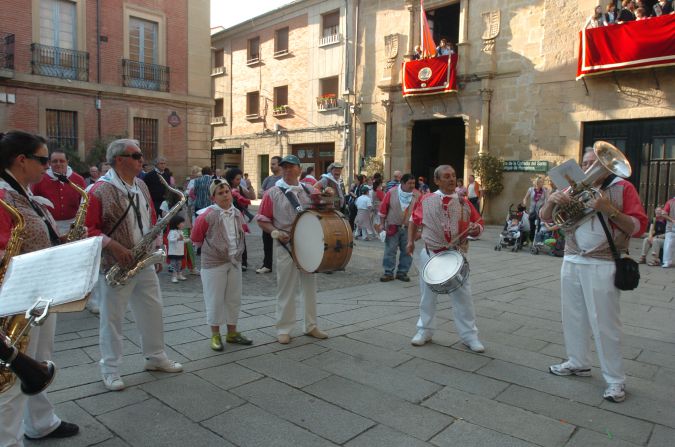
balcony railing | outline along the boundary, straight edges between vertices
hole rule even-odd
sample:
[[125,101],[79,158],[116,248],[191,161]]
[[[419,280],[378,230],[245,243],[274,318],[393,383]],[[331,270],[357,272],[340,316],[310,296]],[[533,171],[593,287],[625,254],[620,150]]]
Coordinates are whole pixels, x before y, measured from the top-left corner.
[[88,81],[89,61],[89,56],[88,52],[62,48],[33,43],[31,44],[32,60],[31,62],[33,74],[83,81]]
[[249,55],[249,56],[247,59],[246,65],[251,66],[252,66],[256,65],[260,63],[260,55],[258,54],[251,54],[253,55]]
[[0,69],[13,70],[14,68],[14,49],[15,35],[7,33],[0,33]]
[[225,117],[223,116],[215,116],[211,118],[211,120],[210,124],[213,125],[224,125],[225,123]]
[[224,66],[221,66],[217,67],[213,67],[211,70],[211,76],[225,75],[226,74],[226,70]]
[[339,26],[330,26],[332,27],[325,28],[320,39],[319,43],[319,47],[338,43],[340,42]]
[[273,113],[272,113],[274,117],[278,117],[287,116],[289,113],[289,109],[288,105],[278,105],[280,106],[275,106],[273,109]]
[[338,104],[337,99],[335,95],[325,95],[317,98],[317,103],[318,111],[327,111],[334,110],[338,108]]
[[167,92],[169,89],[170,71],[169,67],[153,64],[126,59],[122,59],[123,79],[123,86],[130,87]]

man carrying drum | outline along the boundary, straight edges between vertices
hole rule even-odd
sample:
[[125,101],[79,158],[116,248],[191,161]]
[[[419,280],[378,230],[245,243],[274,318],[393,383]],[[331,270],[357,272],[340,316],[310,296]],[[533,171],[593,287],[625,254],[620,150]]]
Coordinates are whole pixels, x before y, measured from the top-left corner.
[[341,178],[341,174],[344,166],[339,162],[335,162],[330,165],[326,174],[323,174],[320,180],[316,182],[314,186],[317,190],[322,191],[329,187],[335,190],[336,193],[334,202],[335,204],[335,208],[341,211],[344,210],[345,204],[345,189],[343,181]]
[[289,248],[290,232],[301,207],[311,204],[310,194],[314,190],[298,181],[301,173],[300,160],[294,155],[287,155],[279,163],[282,169],[282,178],[278,180],[274,186],[265,192],[256,218],[261,229],[270,234],[276,242],[274,247],[277,265],[277,339],[280,344],[290,343],[290,334],[296,321],[295,298],[299,288],[303,296],[305,312],[304,321],[304,334],[323,340],[329,336],[318,328],[316,304],[317,290],[316,276],[303,272],[294,264]]
[[[483,230],[483,219],[470,202],[455,193],[456,181],[456,172],[450,165],[439,165],[434,172],[434,181],[439,188],[436,192],[427,194],[416,203],[408,227],[408,237],[407,252],[412,256],[415,246],[415,240],[419,238],[418,232],[421,228],[421,238],[424,243],[419,256],[419,269],[421,273],[427,261],[436,254],[449,250],[456,249],[466,253],[468,246],[467,236],[478,237]],[[457,331],[464,345],[474,352],[484,352],[485,348],[478,338],[478,332],[475,322],[475,316],[469,279],[467,278],[460,287],[450,293],[453,306],[453,316]],[[417,332],[410,342],[415,346],[421,346],[431,341],[437,304],[437,294],[420,278],[421,299],[420,304],[420,317],[417,324]]]

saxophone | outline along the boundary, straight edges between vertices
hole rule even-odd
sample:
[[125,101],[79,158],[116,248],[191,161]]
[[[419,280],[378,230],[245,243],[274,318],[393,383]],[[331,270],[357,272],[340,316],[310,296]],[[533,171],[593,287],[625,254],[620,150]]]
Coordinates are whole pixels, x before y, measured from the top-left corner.
[[71,227],[65,237],[65,242],[71,242],[87,238],[88,232],[85,222],[86,214],[89,202],[88,194],[82,188],[70,181],[68,177],[64,175],[58,174],[55,176],[62,182],[69,185],[79,193],[81,197],[81,202]]
[[117,263],[110,268],[105,276],[107,284],[113,287],[126,284],[129,280],[147,266],[159,263],[163,263],[166,257],[166,252],[162,249],[153,250],[153,246],[156,239],[163,231],[170,221],[181,209],[184,205],[187,199],[185,195],[179,190],[171,187],[161,175],[159,175],[160,182],[171,192],[180,196],[179,200],[169,211],[165,216],[158,220],[156,224],[131,250],[134,261],[131,266],[126,267]]
[[[28,395],[38,394],[52,382],[55,372],[54,364],[50,361],[38,362],[24,355],[30,341],[29,332],[31,327],[41,324],[47,317],[50,303],[44,300],[38,300],[26,313],[0,318],[0,393],[7,391],[14,385],[18,376],[22,383],[21,387],[23,392]],[[7,211],[12,217],[14,224],[4,254],[0,263],[0,284],[2,283],[12,257],[19,254],[23,243],[25,230],[25,222],[23,217],[17,209],[0,198],[0,207]]]

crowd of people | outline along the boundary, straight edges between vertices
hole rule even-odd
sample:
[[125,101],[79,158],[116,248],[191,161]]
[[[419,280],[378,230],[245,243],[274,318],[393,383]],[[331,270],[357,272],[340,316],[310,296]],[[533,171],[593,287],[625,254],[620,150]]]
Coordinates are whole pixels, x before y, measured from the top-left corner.
[[638,0],[623,0],[618,2],[610,1],[606,6],[604,10],[600,5],[596,6],[593,13],[586,21],[585,28],[594,28],[624,23],[637,20],[642,20],[663,15],[673,14],[675,12],[673,8],[672,0],[660,0],[656,1]]
[[[81,196],[67,194],[62,176],[88,189],[85,226],[88,235],[102,237],[102,272],[113,266],[128,270],[139,262],[133,249],[144,242],[167,246],[174,284],[184,279],[185,267],[201,276],[210,349],[223,352],[226,344],[251,345],[253,341],[237,329],[246,261],[246,234],[253,219],[263,232],[264,258],[257,274],[276,272],[276,339],[279,344],[289,344],[296,323],[295,302],[299,294],[304,304],[303,334],[320,340],[328,337],[317,319],[317,276],[298,267],[289,245],[294,222],[305,209],[321,202],[345,213],[351,221],[357,235],[367,239],[382,232],[382,282],[411,280],[408,274],[416,253],[420,273],[431,258],[453,252],[465,260],[471,240],[479,237],[485,227],[479,208],[481,187],[472,175],[465,186],[452,166],[440,165],[433,171],[432,193],[426,179],[396,170],[387,182],[380,174],[356,176],[354,183],[345,187],[342,163],[334,162],[316,179],[312,170],[302,171],[300,160],[294,155],[272,157],[271,175],[262,181],[262,199],[256,215],[247,210],[256,196],[246,174],[235,168],[223,173],[195,167],[185,188],[190,204],[186,209],[160,179],[161,191],[157,187],[158,176],[174,185],[163,157],[142,175],[144,158],[138,141],[130,139],[113,140],[106,151],[106,169],[92,171],[90,184],[70,170],[64,152],[49,152],[45,138],[17,130],[0,135],[0,199],[20,211],[26,222],[21,254],[59,245],[80,207]],[[609,239],[624,253],[630,238],[644,234],[648,221],[633,184],[608,173],[595,182],[604,195],[587,204],[610,223],[606,235],[593,219],[569,229],[561,273],[562,318],[567,360],[548,369],[557,376],[587,376],[591,375],[590,338],[594,338],[602,372],[607,385],[602,397],[615,403],[625,400],[625,379],[620,344],[619,288],[611,286],[615,270]],[[123,360],[122,323],[128,305],[139,333],[145,370],[180,373],[184,366],[169,358],[164,341],[161,288],[158,275],[163,265],[143,265],[124,282],[118,284],[101,279],[96,289],[99,324],[100,371],[103,384],[110,391],[122,391],[126,385],[120,373]],[[18,385],[0,395],[0,444],[20,445],[24,437],[31,439],[71,437],[80,430],[77,425],[59,420],[45,393],[26,397]],[[479,337],[469,278],[465,277],[460,284],[446,291],[452,304],[453,321],[461,341],[470,351],[481,353],[486,349]],[[522,199],[521,218],[508,222],[514,227],[527,220],[533,233],[539,222],[551,223],[554,208],[571,200],[568,190],[551,192],[538,177]],[[675,197],[658,210],[646,240],[642,261],[662,250],[664,268],[673,266]],[[419,318],[410,344],[419,347],[433,341],[439,290],[420,279]],[[34,329],[26,354],[40,361],[51,359],[56,323],[55,313],[39,328]],[[6,210],[0,211],[0,247],[8,244],[15,221]],[[167,221],[165,241],[154,237],[159,211]],[[581,166],[587,168],[596,160],[594,151],[585,152]],[[191,246],[200,249],[201,270],[197,270]]]

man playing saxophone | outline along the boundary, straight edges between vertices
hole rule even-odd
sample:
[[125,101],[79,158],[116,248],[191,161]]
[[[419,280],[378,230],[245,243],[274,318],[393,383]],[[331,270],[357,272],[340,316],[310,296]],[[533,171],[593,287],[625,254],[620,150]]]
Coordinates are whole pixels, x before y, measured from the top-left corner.
[[[19,212],[25,223],[22,236],[11,232],[17,222],[6,208],[0,209],[0,248],[6,251],[2,264],[6,269],[6,262],[11,256],[48,248],[59,243],[55,222],[44,203],[30,193],[29,185],[39,182],[45,172],[49,158],[45,138],[19,131],[11,131],[5,134],[0,133],[0,198]],[[77,425],[62,421],[55,415],[53,406],[48,400],[45,391],[30,397],[22,393],[20,384],[17,380],[12,387],[0,394],[0,446],[22,446],[24,436],[29,439],[58,438],[69,437],[78,433],[79,429]],[[30,340],[24,354],[39,361],[49,360],[52,356],[56,323],[56,314],[50,314],[41,326],[33,328],[30,332]],[[0,371],[4,377],[7,371]]]
[[[137,176],[142,169],[143,157],[137,140],[121,139],[112,142],[108,147],[106,157],[112,168],[90,189],[86,223],[90,236],[103,236],[103,266],[105,270],[116,264],[126,268],[136,263],[131,249],[143,240],[144,235],[150,233],[157,220],[155,210],[147,187]],[[182,365],[169,359],[166,353],[163,336],[162,301],[157,273],[161,268],[161,264],[144,267],[124,284],[115,286],[104,283],[101,288],[102,293],[100,307],[100,343],[101,357],[100,364],[103,382],[109,390],[118,391],[123,389],[125,385],[119,373],[122,356],[122,323],[128,302],[132,311],[140,336],[146,371],[182,372]]]
[[[622,402],[625,398],[625,379],[620,342],[622,332],[619,307],[620,291],[614,285],[615,265],[607,237],[597,216],[593,214],[593,218],[572,225],[570,230],[566,232],[566,247],[561,272],[562,322],[568,361],[549,367],[550,373],[561,376],[591,376],[590,339],[592,333],[594,339],[603,377],[608,385],[602,397],[613,402]],[[648,221],[635,187],[630,183],[607,170],[597,178],[592,186],[602,190],[602,196],[591,199],[586,205],[603,215],[617,250],[626,251],[630,237],[644,233]],[[564,207],[573,200],[568,191],[559,191],[552,194],[540,211],[542,221],[550,222],[556,206]],[[584,154],[582,168],[588,173],[597,156],[592,149]]]

